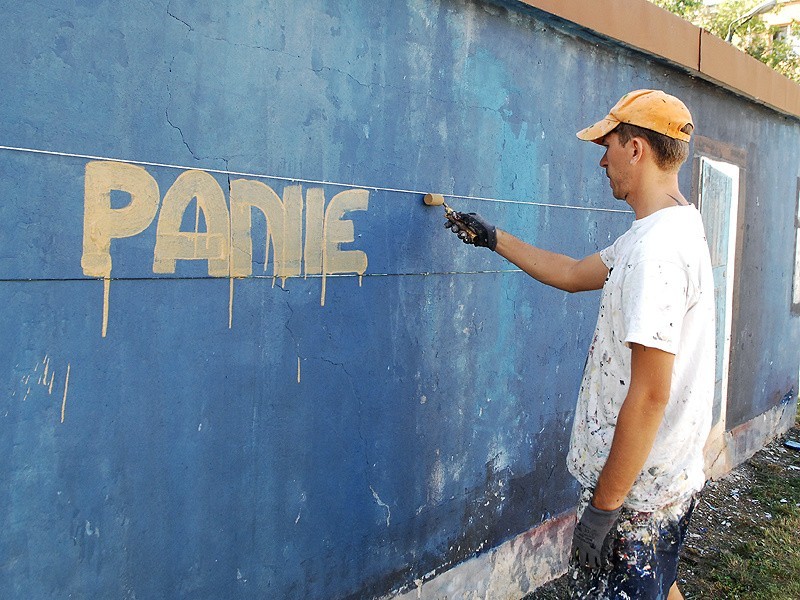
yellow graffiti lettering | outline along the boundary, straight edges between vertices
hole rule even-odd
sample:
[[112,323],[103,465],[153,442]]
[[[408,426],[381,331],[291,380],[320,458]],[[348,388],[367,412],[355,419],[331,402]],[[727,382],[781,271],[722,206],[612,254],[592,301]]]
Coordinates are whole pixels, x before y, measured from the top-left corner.
[[[165,195],[157,225],[153,267],[154,273],[174,273],[176,268],[176,260],[208,260],[208,272],[210,276],[229,276],[229,251],[230,222],[224,192],[214,178],[204,171],[190,170],[181,174]],[[203,212],[206,225],[206,232],[187,232],[180,229],[184,214],[192,201],[196,199],[198,210]]]
[[[223,190],[215,178],[206,171],[189,170],[180,174],[161,200],[156,180],[143,167],[112,161],[91,161],[85,167],[84,227],[81,263],[84,275],[104,279],[104,296],[102,336],[106,335],[109,307],[111,271],[111,239],[132,237],[141,233],[157,219],[152,269],[154,273],[175,273],[178,260],[207,261],[209,277],[231,277],[229,289],[229,328],[233,322],[233,278],[252,276],[253,267],[252,210],[257,209],[266,219],[264,270],[272,252],[273,277],[284,279],[302,276],[322,276],[321,305],[325,302],[326,276],[351,273],[359,276],[359,285],[369,263],[365,251],[341,247],[355,242],[355,225],[345,216],[350,212],[368,210],[369,191],[361,189],[346,190],[335,195],[326,206],[324,191],[320,188],[303,189],[298,185],[285,186],[281,198],[269,185],[257,180],[237,179],[230,182],[230,210]],[[130,201],[124,207],[114,208],[111,193],[116,191],[129,195]],[[194,229],[187,231],[183,226],[192,205],[194,209]],[[201,215],[206,227],[201,232]]]
[[323,271],[323,233],[325,213],[325,200],[323,190],[319,188],[313,188],[306,191],[306,234],[304,252],[304,275],[321,275]]
[[326,286],[326,275],[345,273],[356,273],[362,276],[367,267],[367,254],[360,250],[341,250],[341,244],[355,241],[353,221],[342,219],[349,212],[367,209],[369,193],[365,190],[356,189],[341,192],[333,197],[325,211],[322,250],[323,282],[322,286],[321,305],[325,304]]
[[362,211],[368,209],[368,202],[369,192],[361,189],[343,191],[332,198],[325,212],[324,227],[324,250],[323,269],[325,274],[354,273],[361,275],[366,271],[368,261],[366,253],[360,250],[341,250],[341,244],[355,242],[354,225],[352,221],[343,219],[346,214],[353,211]]
[[[110,277],[112,266],[110,247],[112,239],[129,237],[139,234],[150,225],[157,213],[160,199],[158,186],[155,180],[145,169],[131,164],[107,161],[93,161],[86,164],[85,176],[83,251],[81,263],[84,274],[93,277]],[[121,208],[112,208],[111,199],[111,191],[120,191],[130,195],[130,203]]]
[[266,248],[265,265],[268,261],[270,242],[273,250],[273,272],[275,277],[286,278],[300,275],[302,259],[302,221],[303,207],[302,188],[298,186],[288,186],[284,188],[282,202],[273,189],[259,181],[239,179],[231,182],[231,212],[232,276],[245,277],[252,274],[252,228],[251,208],[258,208],[264,215],[267,222]]

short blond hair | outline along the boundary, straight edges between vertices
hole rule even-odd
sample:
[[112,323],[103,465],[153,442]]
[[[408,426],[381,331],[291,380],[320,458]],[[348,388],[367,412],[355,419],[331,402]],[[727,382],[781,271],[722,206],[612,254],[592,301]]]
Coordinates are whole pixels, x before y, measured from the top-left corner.
[[[676,139],[639,126],[621,123],[612,131],[618,134],[619,141],[623,146],[634,137],[640,137],[645,139],[653,150],[655,161],[659,168],[665,171],[676,172],[689,157],[689,146],[688,142]],[[690,129],[684,133],[691,134],[693,126],[688,124],[684,127]]]

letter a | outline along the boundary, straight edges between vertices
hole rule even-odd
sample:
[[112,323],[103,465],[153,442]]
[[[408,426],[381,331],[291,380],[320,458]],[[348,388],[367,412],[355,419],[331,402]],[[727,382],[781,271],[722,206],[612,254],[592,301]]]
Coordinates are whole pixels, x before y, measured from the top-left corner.
[[[204,171],[190,170],[181,174],[170,188],[165,195],[157,226],[153,268],[154,273],[175,273],[177,259],[188,260],[208,260],[208,272],[210,276],[225,277],[229,275],[228,254],[230,229],[228,211],[223,190],[212,176]],[[191,201],[195,198],[206,222],[207,232],[189,232],[179,231],[183,216]]]

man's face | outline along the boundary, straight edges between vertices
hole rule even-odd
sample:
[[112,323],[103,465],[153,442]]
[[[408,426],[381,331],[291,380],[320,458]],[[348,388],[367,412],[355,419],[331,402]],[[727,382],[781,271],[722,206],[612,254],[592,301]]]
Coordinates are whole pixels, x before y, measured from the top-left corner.
[[600,162],[600,166],[606,170],[606,174],[609,180],[613,196],[618,199],[625,200],[629,192],[629,174],[630,158],[627,146],[623,146],[619,141],[619,135],[613,131],[600,139],[599,143],[605,148],[605,152]]

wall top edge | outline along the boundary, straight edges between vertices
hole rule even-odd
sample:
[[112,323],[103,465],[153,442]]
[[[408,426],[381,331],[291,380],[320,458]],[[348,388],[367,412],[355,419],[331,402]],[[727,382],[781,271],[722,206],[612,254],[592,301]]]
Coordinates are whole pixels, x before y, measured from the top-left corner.
[[511,4],[522,5],[548,13],[576,25],[684,68],[710,82],[791,117],[800,119],[800,85],[710,33],[667,11],[646,0],[513,0]]

